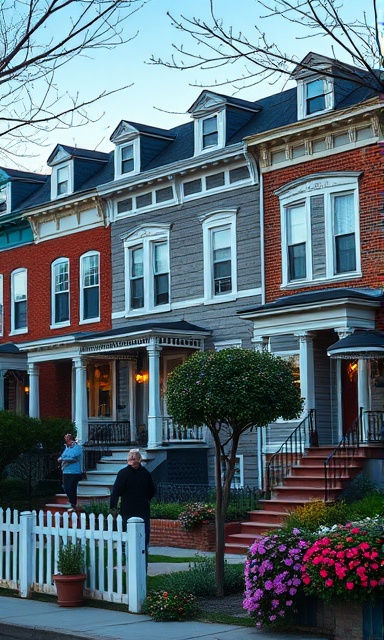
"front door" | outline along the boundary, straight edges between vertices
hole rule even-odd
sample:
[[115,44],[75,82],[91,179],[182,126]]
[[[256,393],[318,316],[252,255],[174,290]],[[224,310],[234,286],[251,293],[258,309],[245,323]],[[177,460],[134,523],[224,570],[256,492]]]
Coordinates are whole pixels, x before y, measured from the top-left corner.
[[358,375],[358,364],[356,360],[341,360],[342,397],[342,411],[343,435],[351,428],[356,418],[358,418],[358,387],[357,383]]

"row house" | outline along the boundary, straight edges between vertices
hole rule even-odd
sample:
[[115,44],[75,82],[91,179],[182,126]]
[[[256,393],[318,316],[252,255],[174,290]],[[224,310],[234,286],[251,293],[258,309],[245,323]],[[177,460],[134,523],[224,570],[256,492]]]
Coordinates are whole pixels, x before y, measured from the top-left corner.
[[[380,401],[380,392],[372,393],[381,359],[358,358],[359,375],[343,341],[362,334],[374,338],[380,317],[383,272],[382,177],[378,96],[357,82],[352,68],[310,53],[293,75],[298,87],[252,102],[204,90],[190,108],[191,122],[166,130],[122,119],[111,136],[112,152],[107,154],[58,145],[49,158],[50,176],[2,170],[3,211],[0,216],[0,271],[1,277],[0,402],[6,409],[28,410],[31,415],[64,415],[74,419],[82,442],[127,446],[134,442],[146,448],[159,481],[205,483],[212,480],[212,449],[208,434],[201,428],[180,429],[168,414],[166,403],[167,376],[196,349],[267,348],[291,361],[307,410],[317,409],[321,441],[334,443],[360,407],[370,408]],[[243,438],[239,451],[236,484],[261,484],[260,463],[261,446],[254,432]],[[282,422],[266,431],[263,453],[274,450],[295,424]],[[356,403],[352,406],[350,386],[355,388]]]

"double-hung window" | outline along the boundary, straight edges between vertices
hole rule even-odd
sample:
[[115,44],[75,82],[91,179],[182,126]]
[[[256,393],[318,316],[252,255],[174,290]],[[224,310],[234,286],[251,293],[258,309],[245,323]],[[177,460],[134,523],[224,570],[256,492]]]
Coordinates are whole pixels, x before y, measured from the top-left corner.
[[132,144],[130,144],[121,148],[121,174],[131,173],[134,169],[134,148]]
[[205,149],[209,147],[214,147],[218,145],[218,119],[217,115],[213,115],[202,120],[202,148]]
[[298,81],[298,98],[297,102],[298,110],[298,119],[309,117],[334,109],[334,84],[332,78],[324,75],[319,77],[313,76],[309,78],[304,78]]
[[325,98],[325,88],[323,79],[320,78],[309,82],[305,83],[305,89],[306,111],[306,115],[310,115],[317,112],[324,111],[326,107]]
[[81,277],[80,288],[81,295],[80,304],[80,318],[81,322],[99,321],[100,317],[100,256],[98,252],[90,252],[81,256],[80,279]]
[[68,165],[66,165],[57,169],[56,178],[57,176],[57,195],[59,196],[67,194],[69,190],[69,169]]
[[287,228],[288,264],[289,280],[297,280],[306,278],[306,244],[307,240],[306,219],[306,215],[305,204],[299,204],[287,208]]
[[282,286],[335,280],[343,280],[361,275],[360,254],[359,217],[358,174],[353,172],[343,173],[331,173],[326,175],[322,174],[316,179],[316,174],[304,179],[300,179],[280,188],[276,193],[280,197],[282,240]]
[[55,325],[69,324],[69,260],[66,258],[60,258],[52,264],[52,324]]
[[229,210],[206,215],[200,218],[203,226],[204,275],[204,297],[206,303],[215,301],[219,302],[230,297],[234,297],[237,292],[237,271],[236,266],[237,262],[236,243],[236,210]]
[[165,225],[160,227],[142,227],[133,234],[124,237],[124,242],[126,254],[126,309],[127,313],[169,310],[170,299],[170,277],[169,254],[169,227]]
[[201,117],[195,119],[195,155],[202,153],[225,147],[226,117],[225,108],[217,112]]
[[28,330],[27,317],[27,269],[19,269],[11,273],[11,296],[12,300],[11,315],[11,321],[12,333],[23,333]]

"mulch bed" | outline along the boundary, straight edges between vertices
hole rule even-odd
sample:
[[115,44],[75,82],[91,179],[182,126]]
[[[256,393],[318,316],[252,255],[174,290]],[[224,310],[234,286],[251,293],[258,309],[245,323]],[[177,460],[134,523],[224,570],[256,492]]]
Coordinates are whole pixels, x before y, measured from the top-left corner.
[[249,616],[248,612],[244,610],[242,604],[244,596],[241,592],[240,594],[234,594],[226,596],[222,598],[204,598],[199,601],[200,609],[205,612],[212,613],[224,613],[231,616],[244,618]]

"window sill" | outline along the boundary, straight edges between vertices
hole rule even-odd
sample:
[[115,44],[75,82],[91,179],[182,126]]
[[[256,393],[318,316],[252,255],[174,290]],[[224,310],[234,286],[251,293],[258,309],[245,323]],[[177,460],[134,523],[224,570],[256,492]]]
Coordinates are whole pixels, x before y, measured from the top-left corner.
[[51,330],[63,328],[71,326],[70,325],[70,321],[65,322],[52,324],[51,323],[50,328]]
[[206,298],[204,301],[204,305],[218,304],[222,303],[231,302],[237,300],[238,295],[236,291],[236,293],[233,293],[226,295],[219,296],[211,298]]
[[152,315],[154,314],[167,312],[171,311],[171,306],[172,305],[168,304],[166,305],[162,305],[158,307],[149,309],[147,308],[143,308],[136,310],[129,310],[125,312],[125,317],[138,317],[146,315]]
[[22,335],[28,333],[28,329],[27,327],[22,329],[17,329],[13,330],[8,334],[11,336],[18,335]]
[[79,321],[79,323],[80,325],[94,323],[100,322],[100,317],[94,317],[96,318],[84,319]]
[[311,287],[315,286],[319,284],[324,284],[348,281],[353,280],[358,278],[362,278],[362,272],[361,271],[325,278],[313,280],[299,280],[284,284],[280,285],[280,290],[294,290],[305,287]]

